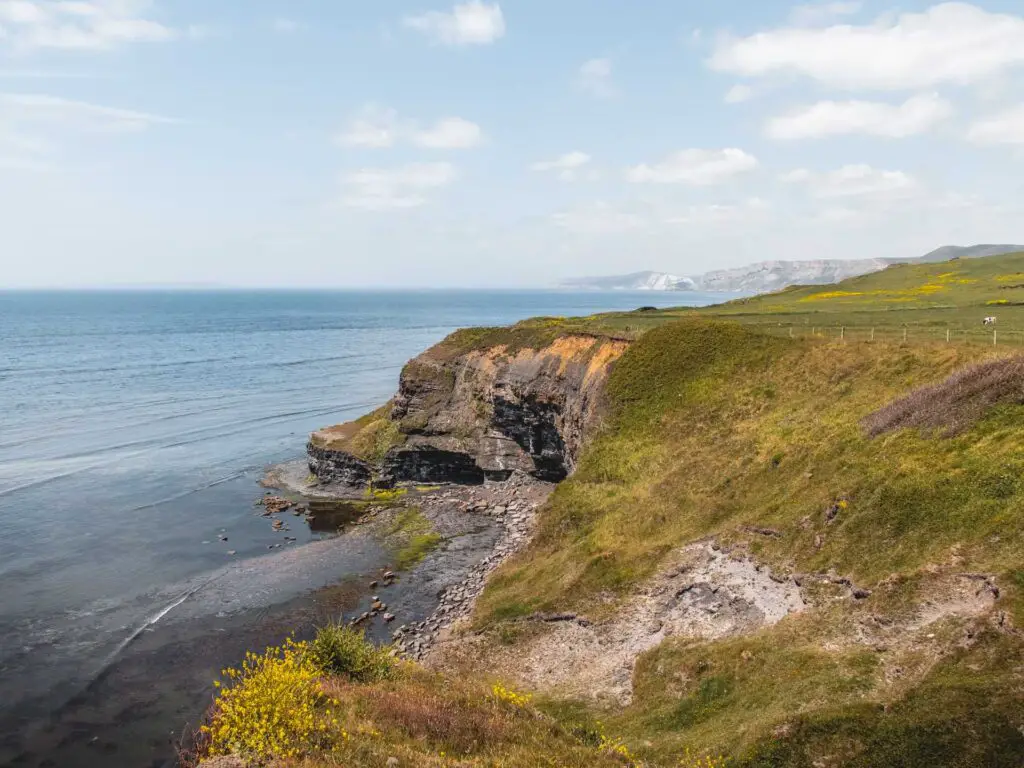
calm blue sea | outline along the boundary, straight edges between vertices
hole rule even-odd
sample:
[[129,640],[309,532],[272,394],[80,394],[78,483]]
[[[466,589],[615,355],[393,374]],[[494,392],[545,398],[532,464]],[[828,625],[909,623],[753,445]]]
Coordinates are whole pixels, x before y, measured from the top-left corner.
[[[40,712],[55,706],[104,667],[132,633],[176,601],[183,587],[235,560],[268,556],[267,545],[277,539],[251,505],[262,492],[257,483],[266,465],[301,455],[310,430],[352,418],[384,401],[394,391],[401,364],[460,326],[505,324],[534,315],[576,315],[648,305],[705,304],[720,298],[696,293],[424,292],[144,292],[0,293],[0,635],[0,675],[5,681],[0,713],[30,700]],[[313,535],[297,531],[294,535],[307,542]],[[269,593],[252,601],[280,599]]]

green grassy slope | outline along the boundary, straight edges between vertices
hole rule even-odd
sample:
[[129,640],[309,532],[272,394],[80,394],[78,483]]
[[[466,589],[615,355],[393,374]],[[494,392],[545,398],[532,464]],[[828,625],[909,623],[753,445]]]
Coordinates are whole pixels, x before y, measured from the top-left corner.
[[[1011,628],[1024,620],[1024,447],[1024,405],[999,404],[955,437],[904,429],[870,438],[859,421],[891,401],[967,366],[1014,350],[977,344],[946,344],[940,336],[903,343],[778,338],[750,327],[811,314],[830,314],[844,324],[905,323],[911,327],[972,322],[974,317],[997,312],[1003,328],[1013,324],[1018,307],[986,305],[994,297],[1024,294],[1024,255],[897,268],[830,287],[802,288],[703,310],[624,314],[594,318],[607,329],[623,328],[639,314],[651,326],[617,364],[609,382],[610,426],[585,453],[575,474],[558,488],[543,513],[539,533],[530,549],[496,573],[479,604],[475,628],[488,631],[536,610],[578,610],[600,619],[659,569],[667,552],[708,535],[749,552],[780,573],[835,573],[874,593],[862,603],[823,596],[811,611],[747,638],[709,643],[673,641],[648,654],[637,667],[635,702],[624,712],[605,713],[606,721],[656,764],[669,764],[688,745],[731,753],[738,764],[773,766],[850,765],[1019,765],[1024,763],[1024,674],[1021,635]],[[870,643],[851,641],[862,621],[899,622],[942,596],[936,580],[962,571],[992,574],[1001,591],[997,606],[1003,619],[952,617],[920,638],[909,631],[907,645],[880,651]],[[747,525],[775,529],[780,536],[767,537],[745,532]],[[831,524],[824,511],[841,502],[842,510]]]
[[[601,755],[616,764],[679,766],[687,753],[729,755],[729,765],[763,768],[1018,767],[1024,764],[1024,630],[1024,508],[1024,388],[1006,388],[1001,402],[972,412],[955,434],[901,428],[870,436],[862,420],[896,400],[970,366],[1019,353],[980,334],[981,317],[997,314],[1000,334],[1024,331],[1024,254],[897,267],[832,286],[800,287],[708,308],[615,313],[584,318],[537,318],[506,329],[474,329],[457,333],[432,352],[443,357],[486,346],[537,347],[569,332],[634,339],[608,378],[606,425],[584,452],[575,471],[543,506],[533,543],[494,573],[473,616],[473,631],[504,654],[547,630],[517,622],[536,611],[577,611],[598,623],[615,615],[682,545],[710,538],[804,584],[808,608],[751,634],[709,641],[673,637],[638,658],[628,707],[539,698],[536,704],[563,726],[519,742],[498,740],[494,751],[471,749],[457,761],[439,736],[429,755],[402,754],[410,765],[572,765],[595,758],[560,734],[586,734],[596,721],[625,742],[632,757]],[[409,701],[444,701],[449,684],[423,675]],[[973,582],[999,594],[981,610],[968,610]],[[459,680],[489,679],[496,667],[460,669]],[[845,338],[788,329],[853,328]],[[963,332],[946,343],[944,330],[979,327],[978,342]],[[858,596],[834,583],[840,578],[864,591]],[[907,343],[885,329],[911,328]],[[400,727],[419,739],[403,717]]]
[[798,327],[833,326],[893,328],[907,326],[913,329],[959,330],[980,328],[982,317],[996,314],[1001,331],[1024,332],[1024,252],[1002,256],[915,265],[894,265],[882,271],[847,280],[838,285],[816,286],[794,286],[776,293],[740,299],[716,306],[698,309],[674,309],[642,313],[621,313],[603,317],[605,326],[647,328],[669,320],[692,315],[725,318],[762,327],[794,325]]

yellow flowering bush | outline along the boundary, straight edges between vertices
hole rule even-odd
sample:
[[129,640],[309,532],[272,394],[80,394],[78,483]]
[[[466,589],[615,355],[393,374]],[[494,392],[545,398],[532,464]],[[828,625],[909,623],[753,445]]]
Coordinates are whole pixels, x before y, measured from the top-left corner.
[[724,756],[719,756],[715,757],[708,754],[698,755],[693,753],[688,746],[686,751],[679,764],[680,768],[725,768],[729,763],[729,759]]
[[634,759],[628,748],[622,740],[614,737],[610,738],[602,733],[598,750],[602,752],[606,752],[619,757],[627,761],[633,761]]
[[222,674],[228,682],[213,684],[221,690],[213,706],[210,723],[201,729],[209,741],[208,752],[210,756],[236,754],[261,760],[271,757],[298,757],[314,751],[329,751],[340,741],[347,741],[350,737],[340,726],[337,714],[338,702],[325,694],[321,687],[321,673],[309,652],[307,644],[289,639],[282,646],[269,648],[261,655],[249,652],[240,668],[225,669]]
[[491,692],[494,698],[520,708],[529,705],[532,699],[532,695],[519,693],[505,687],[497,683],[492,686]]

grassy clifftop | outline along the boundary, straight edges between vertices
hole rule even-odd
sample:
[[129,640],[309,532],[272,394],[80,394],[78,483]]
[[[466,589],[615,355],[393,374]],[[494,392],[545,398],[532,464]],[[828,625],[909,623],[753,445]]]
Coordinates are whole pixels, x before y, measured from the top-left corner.
[[999,256],[934,263],[897,265],[833,285],[793,286],[779,292],[734,300],[715,306],[607,313],[577,318],[548,317],[531,319],[506,328],[474,328],[456,332],[434,349],[439,356],[453,356],[471,350],[506,345],[511,349],[542,347],[560,336],[575,333],[634,340],[653,328],[688,317],[719,318],[761,328],[843,326],[854,328],[892,328],[969,330],[979,328],[983,317],[996,314],[1001,331],[1019,334],[1018,343],[1024,342],[1024,252]]
[[[603,715],[654,764],[666,765],[688,745],[730,753],[745,765],[1016,765],[1023,754],[1021,640],[1011,627],[1024,621],[1024,445],[1018,428],[1024,417],[1024,390],[983,411],[957,435],[900,428],[873,437],[862,421],[906,393],[999,354],[981,345],[825,343],[774,338],[718,321],[689,320],[663,326],[641,337],[619,362],[607,386],[615,414],[611,427],[585,453],[577,473],[555,490],[532,548],[494,576],[480,603],[475,626],[499,636],[535,611],[578,611],[598,622],[615,620],[678,548],[706,537],[753,558],[779,578],[802,577],[808,610],[750,635],[714,641],[671,639],[639,658],[631,706]],[[962,582],[961,574],[990,575],[1000,593],[994,611],[959,611],[960,590],[979,591],[985,583]]]
[[[822,344],[772,338],[738,326],[693,319],[663,326],[643,336],[620,360],[607,385],[614,415],[611,426],[584,455],[577,473],[556,490],[531,553],[496,579],[484,605],[499,616],[552,608],[563,600],[579,605],[606,589],[626,588],[655,571],[663,551],[707,535],[747,542],[758,557],[793,571],[835,569],[864,584],[945,559],[955,544],[964,568],[993,568],[1015,555],[1021,544],[1019,520],[1007,512],[1021,502],[1024,449],[1015,432],[1024,412],[1017,404],[993,408],[955,437],[901,430],[872,438],[860,421],[901,395],[941,379],[961,367],[1004,354],[979,345]],[[769,527],[779,536],[739,536],[742,526]],[[826,529],[822,511],[841,501],[842,513]]]
[[[428,751],[402,740],[403,765],[697,765],[691,755],[728,754],[732,766],[838,768],[1024,765],[1024,365],[1013,359],[1020,348],[946,341],[943,333],[871,341],[778,333],[779,326],[906,327],[932,330],[978,326],[985,315],[997,315],[1000,332],[1024,331],[1024,254],[928,265],[900,266],[832,286],[799,287],[761,297],[702,308],[612,314],[577,319],[541,318],[509,328],[460,331],[432,351],[442,360],[474,349],[547,346],[562,334],[590,334],[632,340],[608,376],[604,427],[581,454],[574,474],[559,485],[540,514],[533,543],[497,571],[479,601],[466,635],[440,661],[465,686],[483,686],[474,701],[499,677],[535,694],[523,740],[497,738],[488,749],[439,754],[439,736]],[[697,546],[715,550],[719,569],[746,562],[751,589],[768,591],[773,583],[799,590],[799,606],[787,605],[771,620],[725,623],[711,585],[681,555]],[[599,670],[617,653],[632,670],[628,701],[590,695],[600,691],[556,683],[562,665]],[[652,606],[685,601],[693,587],[710,588],[694,632],[665,633]],[[478,706],[456,703],[462,688],[419,673],[399,695],[446,711]],[[576,615],[587,618],[578,624],[536,622],[537,614]],[[376,703],[406,685],[358,695]],[[413,718],[390,726],[413,734]],[[603,726],[615,739],[588,737]]]
[[[1024,379],[1017,372],[983,381],[973,395],[955,378],[939,406],[956,429],[893,425],[889,430],[872,430],[872,416],[909,394],[944,381],[956,371],[1015,354],[1015,348],[945,342],[940,334],[908,343],[793,339],[763,334],[760,327],[808,319],[845,325],[973,326],[992,313],[1003,332],[1024,328],[1016,301],[1024,291],[1024,255],[897,268],[830,286],[803,287],[706,309],[621,314],[599,318],[603,327],[647,325],[608,379],[611,422],[549,501],[532,547],[493,578],[479,605],[474,626],[502,637],[536,611],[579,611],[598,621],[612,621],[682,545],[707,538],[751,556],[781,578],[815,574],[855,586],[865,600],[825,587],[804,588],[810,609],[750,636],[716,641],[668,640],[639,659],[631,706],[605,716],[656,764],[667,764],[688,745],[728,752],[742,765],[1017,765],[1023,758],[1021,636],[1014,628],[1024,622],[1024,444],[1018,427],[1024,420]],[[985,582],[964,586],[966,575],[991,579],[999,595],[992,610],[959,611],[960,590],[980,591]],[[925,394],[908,410],[928,409]]]

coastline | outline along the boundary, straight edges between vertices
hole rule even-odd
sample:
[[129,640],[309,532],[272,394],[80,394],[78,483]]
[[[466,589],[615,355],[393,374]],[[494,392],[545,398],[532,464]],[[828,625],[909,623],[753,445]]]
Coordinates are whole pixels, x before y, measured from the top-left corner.
[[[196,717],[210,700],[210,673],[323,618],[311,603],[351,593],[331,614],[360,615],[372,595],[368,586],[390,557],[367,527],[335,537],[288,514],[279,533],[252,503],[265,493],[260,484],[267,463],[296,456],[310,431],[363,413],[390,395],[400,366],[457,327],[505,325],[527,317],[580,315],[637,306],[640,296],[513,293],[500,299],[475,293],[443,300],[417,294],[383,315],[378,302],[352,295],[232,296],[230,302],[176,294],[159,307],[130,296],[114,304],[73,295],[32,299],[33,311],[14,315],[37,318],[44,328],[65,330],[69,311],[77,321],[56,349],[28,346],[48,365],[38,370],[18,366],[5,381],[6,394],[31,406],[6,413],[3,463],[11,513],[4,565],[10,596],[0,620],[0,665],[12,694],[0,709],[0,764],[51,766],[167,765],[169,734]],[[403,624],[411,637],[421,622],[435,634],[468,607],[439,613],[441,604],[470,603],[476,592],[466,581],[496,549],[507,555],[506,522],[523,523],[489,514],[437,510],[445,543],[399,579],[388,602],[396,621],[367,628],[375,639],[386,640]],[[332,487],[302,488],[303,497],[327,504],[338,498],[358,500],[358,494]],[[55,411],[69,418],[61,431],[45,428]],[[67,412],[67,387],[73,386],[78,410]],[[96,354],[111,360],[109,370],[95,365]],[[127,331],[140,343],[124,346]],[[456,493],[443,504],[466,501]],[[299,459],[299,482],[308,474]]]
[[[393,642],[400,655],[417,661],[426,659],[438,644],[443,643],[471,613],[489,575],[528,542],[532,533],[536,512],[557,485],[517,471],[506,481],[488,481],[480,485],[447,484],[428,491],[416,491],[401,502],[402,506],[415,505],[443,539],[443,544],[409,572],[400,575],[400,580],[429,584],[436,592],[436,605],[428,615],[421,617],[417,611],[402,613],[402,601],[388,601],[389,610],[396,618],[392,629],[371,621],[368,634],[377,641]],[[347,501],[358,497],[353,489],[340,484],[307,483],[297,462],[286,462],[269,469],[264,484],[280,488],[290,494],[327,500]],[[470,534],[462,532],[468,524],[479,529],[495,528],[496,535],[480,549],[475,544],[466,545],[458,540]],[[381,519],[369,521],[378,530],[390,515],[384,514]]]
[[[215,692],[211,684],[220,669],[293,633],[298,638],[311,636],[317,625],[367,614],[376,595],[386,602],[396,621],[388,623],[378,616],[364,624],[368,637],[379,643],[392,643],[398,635],[400,653],[421,659],[456,621],[468,613],[486,575],[522,543],[532,511],[554,486],[529,479],[477,486],[443,486],[412,494],[400,503],[376,505],[364,518],[335,535],[230,563],[183,589],[184,596],[151,624],[129,632],[118,653],[79,690],[69,693],[55,709],[44,699],[27,705],[24,714],[3,725],[0,754],[9,764],[37,768],[98,768],[114,762],[128,766],[173,767],[176,747],[200,721]],[[389,584],[371,587],[392,566],[396,542],[390,541],[389,528],[397,513],[415,503],[441,538],[438,546]],[[326,502],[355,500],[352,489],[305,487],[298,479],[298,460],[271,467],[252,495],[254,500],[271,488],[291,498]],[[277,516],[302,522],[288,509]]]

